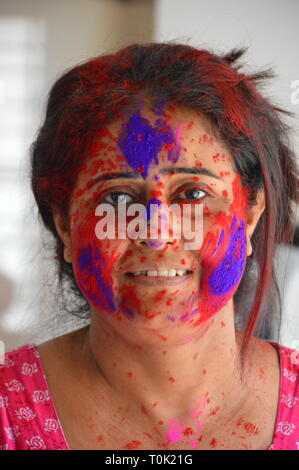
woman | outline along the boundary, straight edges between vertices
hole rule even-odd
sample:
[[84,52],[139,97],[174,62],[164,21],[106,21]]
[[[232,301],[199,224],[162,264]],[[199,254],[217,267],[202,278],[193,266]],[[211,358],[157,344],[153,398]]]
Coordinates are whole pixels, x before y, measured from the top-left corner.
[[[294,155],[288,143],[288,129],[279,116],[280,110],[260,95],[254,83],[272,76],[270,71],[247,75],[239,73],[236,64],[245,49],[234,50],[223,56],[175,43],[152,44],[128,46],[114,54],[95,58],[70,70],[55,83],[50,94],[45,121],[32,148],[32,187],[43,222],[55,237],[60,280],[68,279],[91,318],[88,326],[38,345],[30,344],[9,352],[1,369],[2,421],[0,443],[4,449],[296,449],[299,441],[298,396],[298,363],[296,352],[277,343],[256,337],[268,301],[267,294],[275,283],[272,262],[277,244],[291,242],[294,227],[292,205],[297,199],[297,173]],[[246,288],[255,299],[247,312],[244,306]],[[168,217],[167,207],[176,204],[181,218]],[[246,324],[242,332],[235,328],[237,311]],[[146,210],[137,224],[133,204]]]

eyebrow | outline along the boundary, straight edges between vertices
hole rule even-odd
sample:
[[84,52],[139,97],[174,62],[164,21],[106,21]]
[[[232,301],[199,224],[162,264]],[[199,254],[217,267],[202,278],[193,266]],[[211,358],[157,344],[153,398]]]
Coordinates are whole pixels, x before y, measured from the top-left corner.
[[[178,167],[174,168],[170,168],[162,169],[159,173],[166,174],[188,174],[203,175],[207,176],[221,180],[221,177],[207,169],[203,167],[198,168],[182,167]],[[114,179],[137,179],[141,178],[140,173],[133,171],[128,172],[123,172],[107,173],[100,176],[95,179],[94,184],[95,184],[101,181],[106,181]]]

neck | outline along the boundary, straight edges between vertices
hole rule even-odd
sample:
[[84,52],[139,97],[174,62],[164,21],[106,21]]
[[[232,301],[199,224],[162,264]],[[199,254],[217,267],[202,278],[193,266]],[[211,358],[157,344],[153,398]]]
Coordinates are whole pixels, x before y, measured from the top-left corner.
[[247,383],[242,382],[239,360],[239,352],[242,333],[235,333],[233,304],[231,303],[196,330],[186,326],[158,329],[137,327],[128,322],[120,329],[120,321],[115,329],[115,318],[92,311],[91,324],[87,329],[84,341],[84,356],[88,361],[89,366],[84,368],[92,379],[93,385],[97,383],[106,389],[112,402],[129,406],[131,411],[135,409],[135,414],[143,415],[154,422],[166,422],[173,417],[187,423],[196,412],[202,424],[207,423],[211,416],[230,416],[240,408],[241,404],[249,394],[249,388]]

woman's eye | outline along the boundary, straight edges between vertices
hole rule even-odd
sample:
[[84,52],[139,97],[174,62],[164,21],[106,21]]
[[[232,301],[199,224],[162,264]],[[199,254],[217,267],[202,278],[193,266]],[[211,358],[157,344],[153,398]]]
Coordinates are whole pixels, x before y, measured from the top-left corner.
[[[178,197],[180,199],[187,199],[195,201],[202,199],[207,195],[207,193],[199,189],[192,189],[190,190],[186,190],[179,194]],[[186,197],[183,196],[186,195]]]
[[[126,201],[126,197],[133,199],[129,194],[122,192],[111,192],[105,197],[104,201],[109,203],[110,204],[126,204],[130,202],[132,202],[127,200]],[[109,199],[110,197],[110,201]]]

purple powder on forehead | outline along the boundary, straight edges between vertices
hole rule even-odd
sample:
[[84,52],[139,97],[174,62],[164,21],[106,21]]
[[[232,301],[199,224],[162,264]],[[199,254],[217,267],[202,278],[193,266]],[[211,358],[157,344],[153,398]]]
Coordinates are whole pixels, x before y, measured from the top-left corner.
[[171,129],[167,123],[161,119],[156,120],[156,126],[152,127],[148,120],[142,117],[139,112],[132,115],[125,124],[123,124],[118,141],[118,145],[129,165],[142,175],[144,179],[147,177],[148,171],[151,164],[153,162],[158,165],[159,163],[158,154],[159,152],[165,144],[175,144],[173,133]]
[[227,293],[233,289],[240,280],[244,271],[246,260],[246,235],[244,221],[240,221],[236,225],[236,215],[234,217],[230,233],[231,240],[226,254],[218,267],[208,279],[209,285],[212,293],[216,295],[222,295]]
[[116,307],[113,301],[113,291],[112,286],[108,284],[103,273],[107,273],[107,268],[99,252],[88,245],[88,246],[79,250],[79,268],[83,279],[86,278],[86,273],[90,279],[90,283],[91,289],[88,291],[83,283],[83,287],[87,296],[96,303],[104,308],[116,311]]

